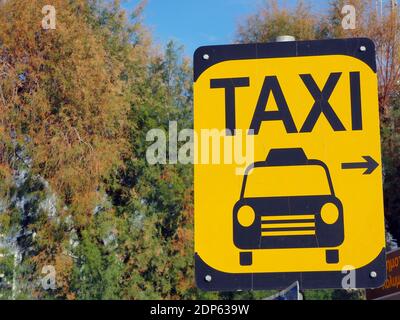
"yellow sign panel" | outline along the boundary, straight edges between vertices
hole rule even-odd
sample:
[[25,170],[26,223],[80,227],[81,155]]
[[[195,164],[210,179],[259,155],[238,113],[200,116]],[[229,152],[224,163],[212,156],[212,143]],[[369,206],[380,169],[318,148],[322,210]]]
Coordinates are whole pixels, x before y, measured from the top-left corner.
[[374,45],[369,39],[336,40],[202,47],[195,52],[194,124],[197,141],[195,172],[195,231],[196,279],[199,287],[206,290],[260,289],[282,288],[298,280],[303,288],[344,287],[346,283],[358,287],[378,287],[385,279],[384,249],[385,245],[383,207],[380,132]]

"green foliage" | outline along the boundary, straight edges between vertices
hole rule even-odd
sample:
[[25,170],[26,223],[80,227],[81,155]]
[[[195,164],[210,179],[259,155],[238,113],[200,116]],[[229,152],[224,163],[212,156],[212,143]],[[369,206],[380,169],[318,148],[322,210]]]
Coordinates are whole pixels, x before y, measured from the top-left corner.
[[71,291],[75,294],[77,299],[121,299],[120,293],[119,280],[122,268],[122,263],[114,252],[109,249],[110,245],[105,246],[106,238],[101,238],[99,231],[104,227],[100,224],[94,223],[92,230],[94,234],[92,235],[87,231],[83,232],[81,242],[75,253],[78,257],[78,261],[74,266]]
[[304,295],[304,299],[307,300],[363,300],[365,299],[365,295],[363,290],[350,290],[350,291],[339,289],[332,290],[334,289],[330,290],[307,290],[303,293]]
[[400,98],[397,93],[392,99],[392,107],[388,116],[383,123],[382,128],[382,138],[383,142],[382,146],[382,150],[384,166],[384,178],[385,212],[387,219],[388,229],[395,239],[400,240],[400,196],[398,191],[400,184],[400,165],[399,161],[400,157],[400,132],[399,128],[400,122]]
[[1,249],[0,254],[1,258],[0,259],[0,300],[12,299],[12,289],[11,291],[13,278],[14,262],[14,255],[10,251],[5,249]]

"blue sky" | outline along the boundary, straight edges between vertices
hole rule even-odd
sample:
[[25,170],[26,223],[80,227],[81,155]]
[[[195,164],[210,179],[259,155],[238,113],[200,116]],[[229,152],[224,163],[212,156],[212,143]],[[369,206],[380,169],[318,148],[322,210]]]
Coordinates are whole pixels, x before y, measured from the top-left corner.
[[[203,45],[222,44],[231,43],[234,39],[237,24],[250,14],[256,12],[257,8],[262,4],[263,0],[148,0],[147,6],[144,12],[144,22],[151,30],[156,43],[163,45],[168,41],[172,39],[185,46],[185,54],[191,56],[196,48]],[[139,2],[139,0],[123,0],[122,2],[125,8],[130,9],[134,8]],[[297,0],[282,0],[282,5],[291,6],[295,4]],[[310,3],[321,3],[321,1],[311,0]]]

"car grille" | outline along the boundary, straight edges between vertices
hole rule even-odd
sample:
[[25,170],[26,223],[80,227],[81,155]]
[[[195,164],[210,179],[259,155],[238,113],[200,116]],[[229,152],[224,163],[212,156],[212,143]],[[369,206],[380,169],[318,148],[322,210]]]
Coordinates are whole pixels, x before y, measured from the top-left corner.
[[279,216],[261,216],[261,236],[265,237],[284,236],[294,236],[315,235],[315,215],[283,215]]

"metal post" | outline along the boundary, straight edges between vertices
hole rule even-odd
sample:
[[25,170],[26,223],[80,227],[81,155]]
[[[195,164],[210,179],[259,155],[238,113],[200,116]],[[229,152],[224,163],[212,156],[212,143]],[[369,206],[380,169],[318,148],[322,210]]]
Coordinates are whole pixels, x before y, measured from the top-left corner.
[[287,42],[294,41],[296,40],[294,36],[286,35],[281,35],[276,38],[276,42]]

